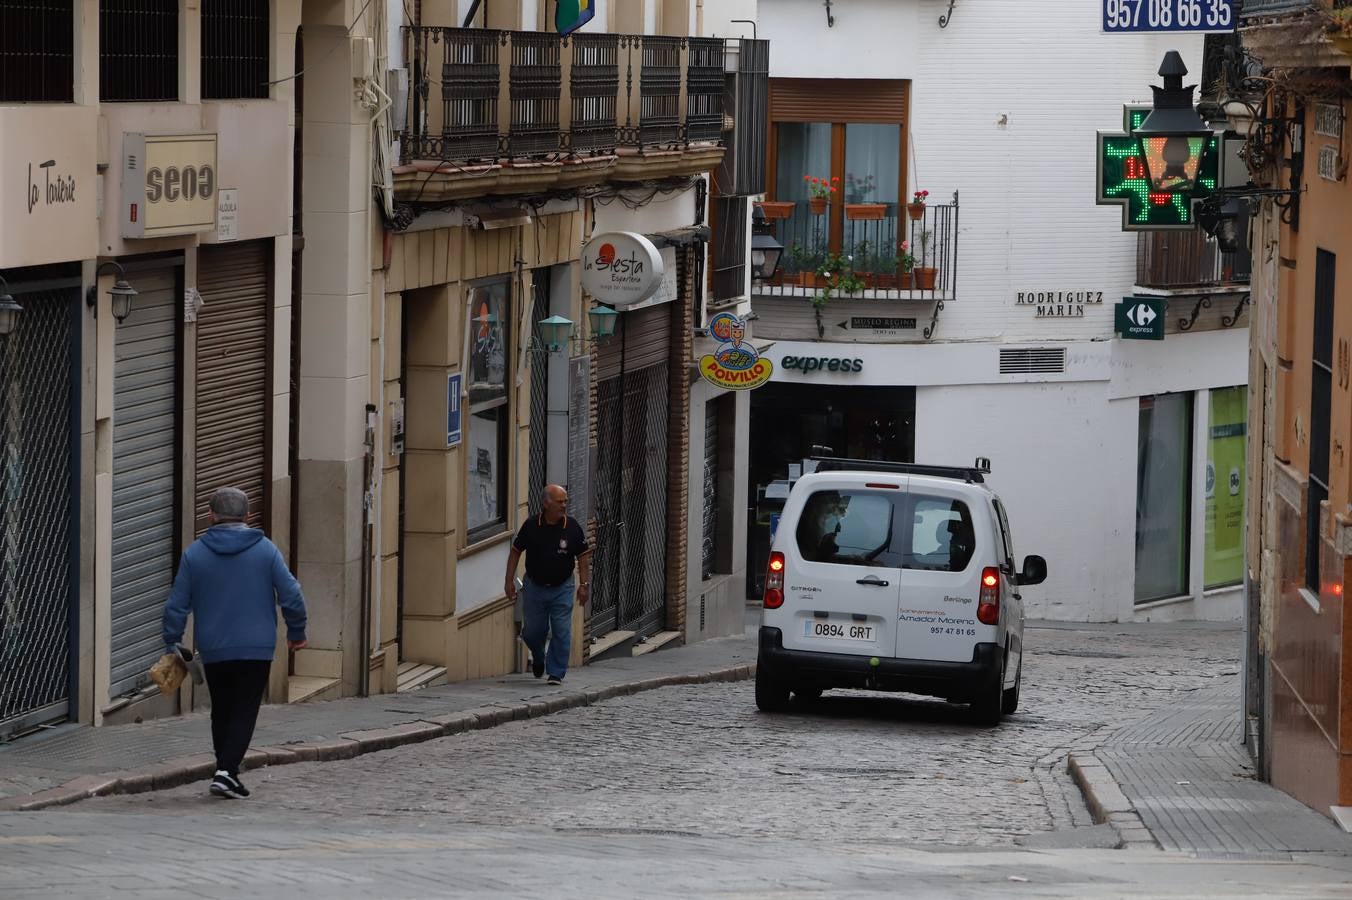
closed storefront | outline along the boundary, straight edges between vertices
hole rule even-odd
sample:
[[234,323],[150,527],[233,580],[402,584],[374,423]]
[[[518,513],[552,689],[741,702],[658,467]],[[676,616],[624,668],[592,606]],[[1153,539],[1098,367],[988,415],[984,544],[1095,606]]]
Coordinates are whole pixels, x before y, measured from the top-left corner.
[[669,389],[672,304],[666,303],[622,314],[616,336],[598,359],[598,460],[596,484],[597,547],[588,634],[593,637],[618,629],[644,636],[658,632],[664,621],[666,587]]
[[0,740],[69,715],[72,674],[72,614],[78,589],[78,517],[73,506],[78,475],[78,386],[71,373],[78,362],[78,345],[72,325],[78,321],[79,277],[46,271],[35,273],[5,272],[9,292],[22,307],[13,333],[0,339],[0,492]]
[[198,289],[205,303],[198,317],[196,347],[195,468],[194,529],[199,535],[209,527],[208,505],[213,490],[229,485],[246,491],[250,504],[248,525],[266,529],[269,430],[270,282],[271,241],[254,242],[204,247],[199,254]]
[[178,481],[177,399],[178,327],[182,293],[178,268],[156,268],[134,272],[137,295],[129,318],[117,327],[115,340],[113,464],[110,697],[116,697],[147,683],[147,670],[162,651],[160,618],[172,584],[176,549],[176,497]]

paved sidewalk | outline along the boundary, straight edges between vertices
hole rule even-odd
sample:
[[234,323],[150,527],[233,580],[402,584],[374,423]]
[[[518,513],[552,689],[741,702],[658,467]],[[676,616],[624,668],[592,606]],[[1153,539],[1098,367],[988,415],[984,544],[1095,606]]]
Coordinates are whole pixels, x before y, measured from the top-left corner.
[[1256,778],[1252,758],[1243,744],[1239,678],[1234,678],[1221,685],[1198,692],[1190,701],[1166,706],[1141,719],[1109,729],[1095,746],[1071,752],[1068,765],[1097,821],[1112,823],[1127,848],[1159,848],[1201,857],[1288,860],[1301,853],[1352,853],[1352,837],[1323,815]]
[[[571,670],[562,687],[550,687],[526,673],[439,686],[414,692],[304,704],[263,706],[246,768],[316,760],[340,759],[521,719],[537,717],[619,696],[671,685],[740,680],[753,676],[756,642],[743,635],[655,652],[636,658],[609,660]],[[0,810],[39,809],[100,795],[158,790],[209,777],[214,768],[208,713],[195,713],[150,722],[100,728],[68,725],[0,747]]]

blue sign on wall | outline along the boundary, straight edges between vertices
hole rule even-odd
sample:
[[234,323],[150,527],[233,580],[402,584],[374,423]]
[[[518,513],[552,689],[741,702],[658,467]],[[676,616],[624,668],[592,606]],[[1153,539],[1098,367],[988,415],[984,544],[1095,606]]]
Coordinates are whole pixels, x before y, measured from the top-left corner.
[[1208,32],[1225,33],[1234,31],[1237,23],[1237,0],[1103,0],[1103,31],[1111,33],[1171,32]]
[[461,411],[461,373],[453,373],[447,375],[447,447],[454,447],[460,443],[462,436]]

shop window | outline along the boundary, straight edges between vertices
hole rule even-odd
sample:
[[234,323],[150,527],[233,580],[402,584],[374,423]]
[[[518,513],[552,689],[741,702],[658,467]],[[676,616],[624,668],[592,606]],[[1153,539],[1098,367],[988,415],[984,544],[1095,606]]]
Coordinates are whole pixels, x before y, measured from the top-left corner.
[[733,502],[737,461],[735,444],[736,428],[736,396],[726,394],[705,404],[705,418],[703,492],[704,500],[702,524],[702,576],[706,581],[716,574],[732,572],[732,552]]
[[891,496],[878,492],[834,491],[818,491],[808,498],[799,519],[796,535],[799,552],[809,562],[863,566],[900,568],[900,541],[894,541],[894,509]]
[[473,287],[470,291],[467,322],[468,350],[469,413],[466,440],[466,541],[471,544],[506,530],[507,523],[511,406],[508,374],[510,326],[509,283],[502,281]]
[[1191,393],[1140,397],[1139,409],[1135,562],[1135,598],[1138,603],[1184,595],[1188,589],[1192,406]]
[[1310,436],[1309,477],[1306,508],[1306,560],[1305,583],[1309,590],[1317,594],[1321,591],[1320,557],[1322,550],[1320,522],[1321,505],[1329,496],[1329,454],[1333,353],[1335,254],[1319,248],[1316,260],[1309,432]]
[[1205,498],[1204,588],[1209,589],[1242,583],[1244,571],[1244,493],[1246,460],[1247,386],[1210,390]]
[[270,0],[201,0],[201,87],[203,99],[266,99],[269,95]]
[[74,30],[73,0],[5,0],[0,6],[0,102],[13,103],[36,102],[72,102],[74,78],[73,58]]
[[178,96],[179,0],[101,0],[99,48],[100,60],[100,98],[103,102],[136,101],[174,101]]
[[905,561],[905,568],[932,571],[961,572],[966,570],[974,554],[975,538],[972,518],[968,506],[961,501],[935,496],[911,495],[910,539]]

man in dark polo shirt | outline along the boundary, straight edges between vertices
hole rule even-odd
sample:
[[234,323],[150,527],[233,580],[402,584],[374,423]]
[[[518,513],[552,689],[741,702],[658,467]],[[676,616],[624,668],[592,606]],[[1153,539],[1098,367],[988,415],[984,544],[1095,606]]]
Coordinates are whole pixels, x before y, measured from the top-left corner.
[[510,548],[506,574],[505,594],[516,600],[515,573],[522,553],[526,558],[526,575],[523,582],[523,626],[521,636],[531,653],[533,673],[537,679],[547,672],[549,685],[561,684],[566,673],[571,651],[572,601],[574,590],[574,565],[576,561],[581,581],[575,586],[578,605],[585,604],[589,598],[590,550],[583,528],[566,514],[568,497],[564,487],[553,484],[545,486],[541,512],[524,521]]

